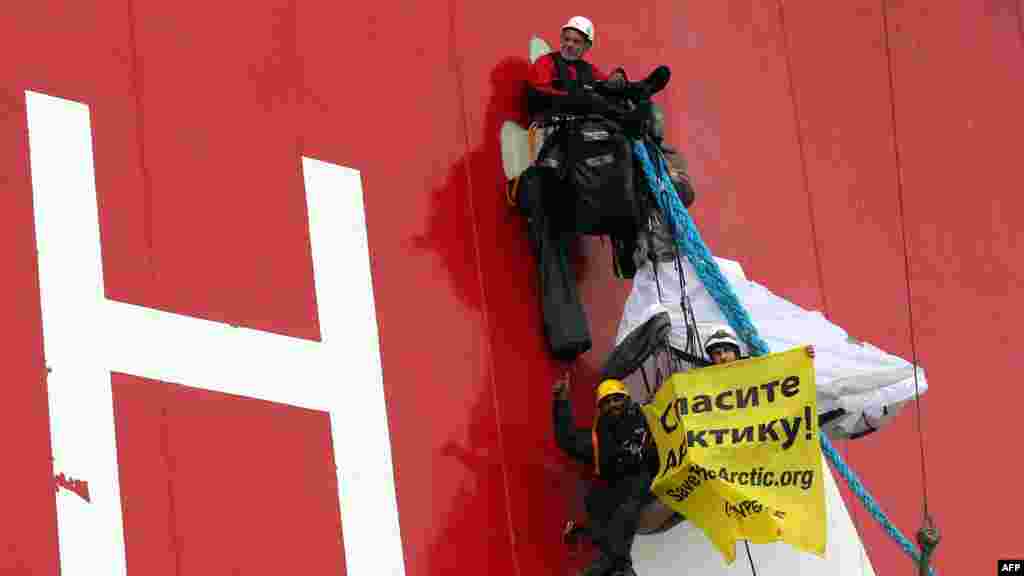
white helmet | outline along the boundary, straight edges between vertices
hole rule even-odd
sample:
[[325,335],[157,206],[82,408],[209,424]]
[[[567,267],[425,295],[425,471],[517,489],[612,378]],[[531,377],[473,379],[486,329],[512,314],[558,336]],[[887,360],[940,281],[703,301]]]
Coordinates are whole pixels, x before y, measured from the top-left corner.
[[563,31],[570,28],[578,31],[584,35],[593,45],[594,41],[594,28],[592,23],[588,18],[581,16],[574,16],[568,20],[568,22],[560,29]]
[[721,326],[708,337],[704,344],[705,352],[710,355],[712,348],[725,344],[733,345],[739,353],[740,346],[737,338],[734,333],[729,327]]

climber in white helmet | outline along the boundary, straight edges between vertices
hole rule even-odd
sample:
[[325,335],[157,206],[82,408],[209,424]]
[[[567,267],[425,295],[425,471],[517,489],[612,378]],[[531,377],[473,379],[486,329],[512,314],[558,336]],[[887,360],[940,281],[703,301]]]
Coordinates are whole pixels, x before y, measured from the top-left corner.
[[[726,326],[721,326],[716,328],[704,343],[704,349],[712,363],[716,365],[732,362],[742,358],[741,350],[738,339],[732,329]],[[813,345],[809,345],[805,348],[809,357],[815,358],[815,351]]]
[[[560,54],[565,60],[572,61],[582,59],[583,55],[594,45],[594,28],[592,23],[588,18],[581,16],[574,16],[560,29]],[[617,78],[623,79],[622,73]]]
[[559,50],[540,57],[532,65],[529,74],[529,91],[531,114],[544,114],[554,111],[573,114],[595,113],[605,115],[612,111],[607,103],[593,91],[585,89],[600,81],[613,90],[629,87],[630,93],[646,98],[663,89],[669,81],[670,71],[666,65],[659,66],[645,79],[630,84],[622,67],[618,67],[609,75],[583,58],[595,44],[595,32],[593,24],[587,17],[573,16],[560,29]]
[[609,75],[583,58],[594,45],[595,36],[593,23],[587,18],[582,16],[573,16],[561,27],[559,50],[545,55],[537,59],[530,68],[529,79],[532,101],[542,103],[534,106],[538,112],[553,108],[567,109],[570,101],[573,108],[586,108],[586,99],[578,96],[583,87],[591,85],[594,81],[603,81],[614,87],[623,87],[626,82],[626,76],[623,68],[617,68]]

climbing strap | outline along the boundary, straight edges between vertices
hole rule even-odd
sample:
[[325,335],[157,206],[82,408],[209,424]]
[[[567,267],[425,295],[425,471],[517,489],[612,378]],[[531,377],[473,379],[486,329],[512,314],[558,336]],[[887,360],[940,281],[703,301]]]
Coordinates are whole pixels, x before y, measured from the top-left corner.
[[[639,159],[645,176],[650,183],[663,214],[670,222],[670,226],[679,249],[684,251],[699,277],[731,326],[749,347],[751,356],[761,356],[770,353],[768,345],[759,335],[749,316],[704,243],[692,219],[676,194],[671,193],[667,164],[662,154],[656,150],[657,168],[650,157],[642,141],[634,140],[633,145],[635,157]],[[917,547],[895,527],[832,445],[825,433],[819,430],[819,441],[826,458],[840,474],[865,507],[884,529],[919,566],[927,566],[928,556],[918,551]],[[938,543],[937,530],[933,540],[929,534],[927,542],[935,542],[931,549]],[[934,570],[928,567],[926,573],[935,576]]]
[[692,306],[689,300],[686,288],[685,274],[678,250],[675,255],[674,263],[680,282],[681,300],[680,304],[682,313],[687,327],[687,339],[686,350],[687,354],[696,358],[705,359],[705,354],[704,347],[702,343]]
[[516,177],[506,185],[506,199],[507,205],[511,208],[515,208],[518,204],[518,190],[521,179],[521,175]]
[[528,157],[531,163],[535,162],[537,158],[537,147],[536,136],[539,130],[539,125],[535,122],[528,127]]

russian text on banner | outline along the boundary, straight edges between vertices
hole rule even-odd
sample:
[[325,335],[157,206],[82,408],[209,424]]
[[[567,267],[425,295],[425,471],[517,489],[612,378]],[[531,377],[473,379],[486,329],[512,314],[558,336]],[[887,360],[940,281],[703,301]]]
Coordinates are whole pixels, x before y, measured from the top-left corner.
[[659,472],[652,484],[652,491],[663,503],[680,513],[702,529],[730,565],[735,559],[735,541],[743,539],[755,543],[783,541],[801,550],[823,557],[825,552],[826,516],[817,420],[813,362],[803,347],[780,353],[675,374],[664,382],[652,403],[643,407],[661,458]]

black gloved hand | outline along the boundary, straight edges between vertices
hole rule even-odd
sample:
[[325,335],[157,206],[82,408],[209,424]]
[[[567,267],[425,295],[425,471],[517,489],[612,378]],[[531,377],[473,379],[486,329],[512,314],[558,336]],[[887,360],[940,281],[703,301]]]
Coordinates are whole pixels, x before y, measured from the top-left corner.
[[652,94],[659,92],[666,87],[671,77],[671,71],[666,65],[660,65],[643,81],[649,86]]
[[648,77],[641,81],[629,84],[626,90],[628,97],[635,100],[646,100],[666,87],[671,77],[671,70],[666,66],[663,65],[656,68]]

